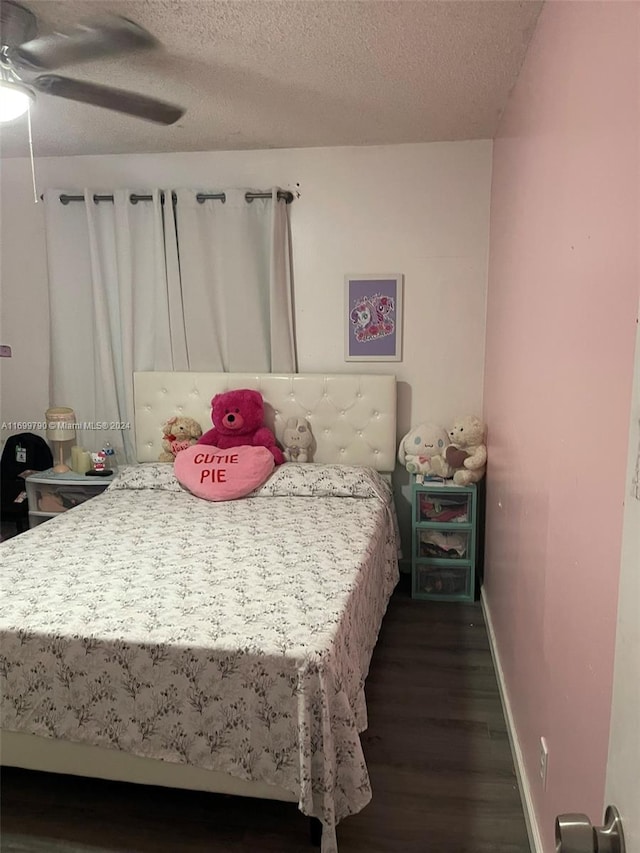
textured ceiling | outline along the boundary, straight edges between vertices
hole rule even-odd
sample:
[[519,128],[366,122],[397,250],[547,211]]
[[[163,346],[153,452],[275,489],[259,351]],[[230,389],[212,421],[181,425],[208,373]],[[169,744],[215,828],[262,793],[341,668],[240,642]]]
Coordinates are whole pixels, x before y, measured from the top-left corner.
[[[122,14],[147,28],[163,43],[163,49],[62,68],[63,75],[130,89],[186,106],[187,112],[175,126],[163,127],[102,109],[39,94],[32,115],[35,155],[60,155],[382,144],[491,138],[516,78],[542,4],[536,0],[317,0],[101,0],[26,0],[24,4],[38,16],[40,33],[77,21],[95,20],[106,10]],[[28,151],[26,118],[0,126],[2,156],[26,156]]]

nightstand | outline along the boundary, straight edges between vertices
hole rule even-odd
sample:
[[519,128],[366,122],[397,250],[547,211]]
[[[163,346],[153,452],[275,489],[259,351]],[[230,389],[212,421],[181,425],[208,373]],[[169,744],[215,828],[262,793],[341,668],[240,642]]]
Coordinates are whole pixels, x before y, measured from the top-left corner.
[[457,601],[471,601],[475,600],[480,538],[478,529],[479,509],[478,490],[476,485],[458,486],[450,480],[441,481],[424,479],[419,475],[412,475],[412,598],[419,599]]
[[80,504],[104,491],[113,479],[114,475],[103,478],[86,476],[72,471],[58,474],[49,469],[45,471],[32,474],[25,479],[29,512],[29,527],[31,528],[71,508]]

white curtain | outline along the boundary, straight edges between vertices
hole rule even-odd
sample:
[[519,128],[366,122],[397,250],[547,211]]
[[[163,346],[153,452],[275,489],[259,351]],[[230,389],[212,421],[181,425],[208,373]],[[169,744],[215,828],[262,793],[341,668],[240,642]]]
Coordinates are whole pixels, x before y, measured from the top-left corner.
[[292,313],[289,227],[286,201],[278,199],[276,187],[269,198],[246,199],[247,189],[224,189],[225,200],[209,199],[199,202],[197,190],[178,189],[176,209],[184,313],[190,370],[212,370],[234,372],[295,372],[296,366]]
[[84,189],[84,202],[60,203],[60,189],[45,192],[45,213],[48,255],[51,332],[50,404],[72,406],[79,421],[102,426],[99,430],[78,431],[78,443],[94,451],[110,440],[122,460],[135,461],[135,445],[132,372],[139,370],[295,372],[296,364],[292,316],[289,226],[285,201],[278,201],[275,188],[271,198],[246,201],[246,190],[224,190],[226,200],[197,201],[197,191],[178,190],[174,207],[171,191],[154,190],[150,201],[131,202],[132,189],[115,190],[113,202],[94,202],[95,189]]
[[61,205],[59,190],[50,190],[44,195],[48,255],[51,344],[50,400],[53,405],[69,405],[74,409],[78,422],[94,426],[78,432],[78,443],[93,451],[109,440],[122,460],[135,460],[135,438],[133,419],[133,370],[187,369],[186,346],[175,242],[166,246],[164,216],[172,222],[172,204],[162,207],[160,190],[152,191],[152,200],[131,204],[131,190],[116,190],[113,203],[93,201],[94,190],[84,189],[84,201]]

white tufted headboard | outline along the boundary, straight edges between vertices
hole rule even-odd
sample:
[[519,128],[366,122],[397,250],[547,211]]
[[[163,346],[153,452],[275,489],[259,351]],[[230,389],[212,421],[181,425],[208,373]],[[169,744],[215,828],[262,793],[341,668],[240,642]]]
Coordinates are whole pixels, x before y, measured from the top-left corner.
[[265,420],[280,442],[288,417],[303,417],[309,421],[315,441],[314,462],[368,465],[382,472],[392,472],[395,466],[396,448],[396,380],[394,376],[365,374],[256,374],[169,372],[135,372],[134,378],[135,421],[138,462],[156,461],[161,451],[162,425],[172,415],[190,416],[199,422],[204,432],[211,428],[211,399],[215,394],[234,389],[248,388],[260,391],[265,401]]

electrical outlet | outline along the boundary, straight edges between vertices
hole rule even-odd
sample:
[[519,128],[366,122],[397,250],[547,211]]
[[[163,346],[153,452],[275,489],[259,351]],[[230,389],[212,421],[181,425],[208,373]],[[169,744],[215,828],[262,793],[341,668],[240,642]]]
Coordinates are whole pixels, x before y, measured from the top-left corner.
[[539,764],[539,773],[543,790],[546,790],[547,781],[548,759],[548,747],[545,737],[540,737]]

